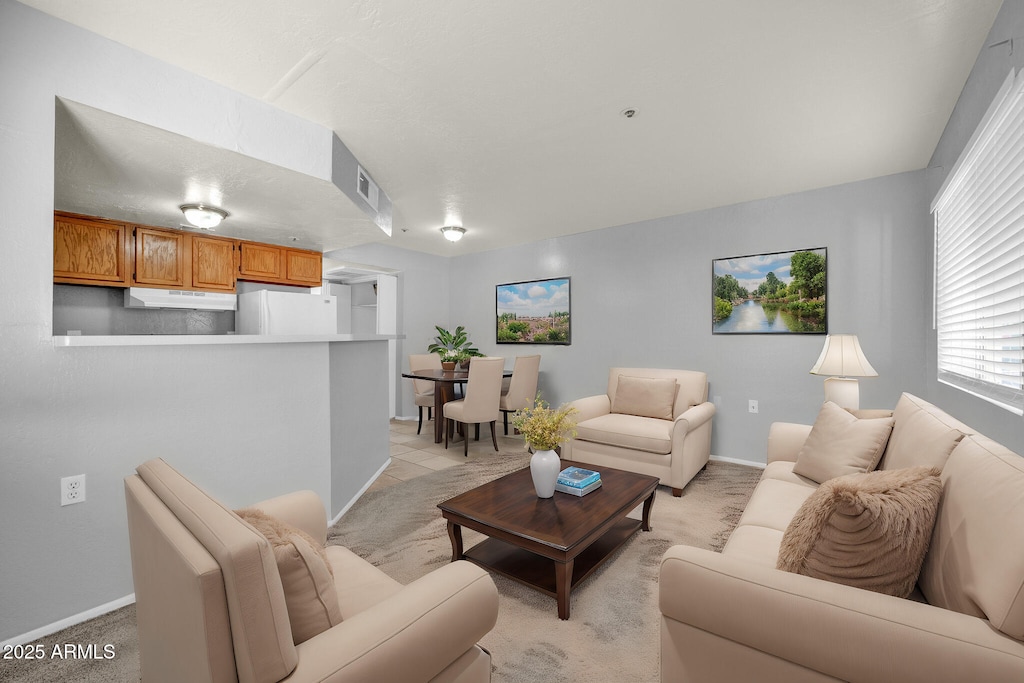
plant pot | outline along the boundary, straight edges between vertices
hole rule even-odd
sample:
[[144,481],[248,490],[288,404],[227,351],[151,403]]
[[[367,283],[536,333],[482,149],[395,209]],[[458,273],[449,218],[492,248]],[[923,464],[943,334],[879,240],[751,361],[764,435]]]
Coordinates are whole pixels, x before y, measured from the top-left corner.
[[557,453],[552,450],[539,450],[534,452],[530,462],[531,473],[536,493],[539,498],[552,498],[558,476],[561,469],[561,461]]
[[456,362],[441,362],[443,372],[453,372],[455,368]]
[[462,370],[468,371],[470,366],[470,361],[468,358],[467,360],[461,361],[459,364],[459,368]]

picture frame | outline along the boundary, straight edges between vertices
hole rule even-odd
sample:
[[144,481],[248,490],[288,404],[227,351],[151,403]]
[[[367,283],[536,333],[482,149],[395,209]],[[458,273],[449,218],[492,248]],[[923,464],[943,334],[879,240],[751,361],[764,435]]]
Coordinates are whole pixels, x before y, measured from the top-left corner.
[[799,334],[826,335],[828,330],[827,289],[827,248],[820,247],[717,259],[712,261],[711,301],[713,334]]
[[561,277],[517,282],[496,285],[496,344],[528,344],[571,345],[571,278]]

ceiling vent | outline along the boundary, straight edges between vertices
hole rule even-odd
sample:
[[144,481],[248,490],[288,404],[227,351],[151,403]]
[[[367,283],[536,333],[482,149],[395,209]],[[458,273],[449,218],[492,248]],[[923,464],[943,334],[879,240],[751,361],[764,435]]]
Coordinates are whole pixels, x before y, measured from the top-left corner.
[[374,211],[378,211],[379,188],[364,170],[361,166],[357,166],[357,193],[371,206]]

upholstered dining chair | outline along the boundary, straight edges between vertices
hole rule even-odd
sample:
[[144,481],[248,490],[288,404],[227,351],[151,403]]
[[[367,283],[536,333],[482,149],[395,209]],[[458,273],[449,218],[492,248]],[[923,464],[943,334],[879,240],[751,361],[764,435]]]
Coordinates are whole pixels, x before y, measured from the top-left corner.
[[511,378],[506,389],[504,387],[499,402],[499,408],[503,415],[504,435],[508,435],[508,421],[509,413],[532,406],[536,396],[541,356],[539,355],[521,356],[516,358]]
[[[413,379],[414,403],[418,408],[419,420],[417,434],[420,434],[423,422],[423,412],[426,407],[428,420],[431,419],[431,414],[434,403],[435,382]],[[409,354],[409,366],[411,372],[427,370],[442,370],[440,355],[433,353],[427,354]]]
[[504,357],[475,357],[471,359],[464,398],[444,403],[443,416],[445,420],[445,447],[448,447],[449,436],[456,422],[467,427],[464,431],[464,455],[468,456],[468,424],[474,424],[476,428],[476,438],[479,439],[479,424],[485,422],[489,422],[495,451],[499,451],[496,439],[495,425],[500,413],[499,403],[504,365]]

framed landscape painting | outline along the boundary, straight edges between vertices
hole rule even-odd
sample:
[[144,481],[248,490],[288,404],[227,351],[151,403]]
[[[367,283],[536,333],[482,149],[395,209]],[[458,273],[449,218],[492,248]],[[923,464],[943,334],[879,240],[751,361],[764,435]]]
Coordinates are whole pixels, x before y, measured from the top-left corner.
[[570,292],[570,278],[566,277],[496,285],[496,341],[500,344],[554,344],[567,345],[571,343]]
[[718,259],[712,263],[712,333],[719,334],[827,334],[827,252],[825,248],[811,249]]

